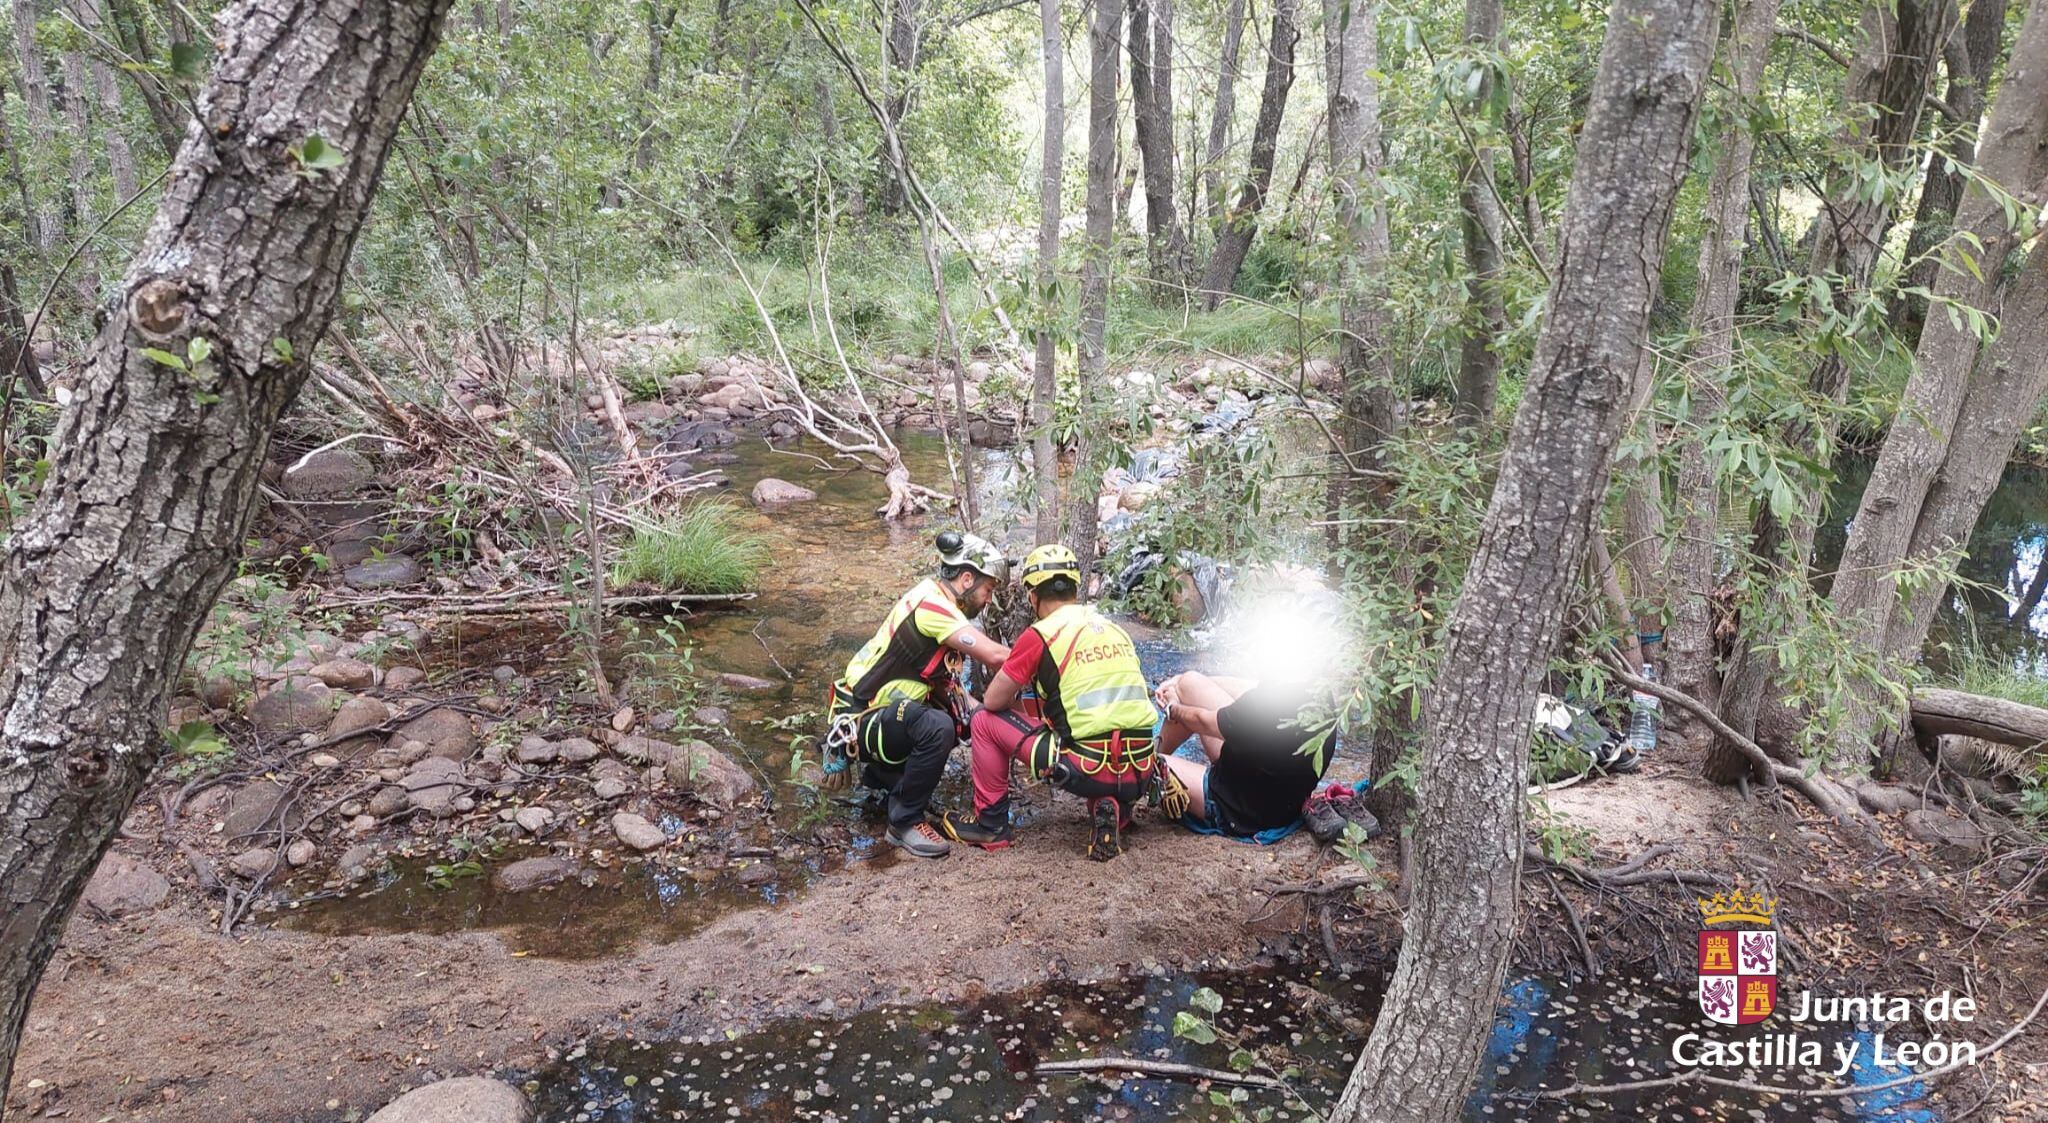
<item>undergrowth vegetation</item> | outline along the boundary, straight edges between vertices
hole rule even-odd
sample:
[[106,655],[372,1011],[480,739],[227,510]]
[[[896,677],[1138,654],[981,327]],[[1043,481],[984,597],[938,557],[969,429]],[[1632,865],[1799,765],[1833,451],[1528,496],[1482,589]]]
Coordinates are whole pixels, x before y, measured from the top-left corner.
[[650,585],[671,593],[725,594],[746,591],[770,558],[767,537],[742,525],[742,511],[730,502],[714,501],[697,504],[654,525],[638,527],[621,547],[612,567],[611,581],[618,586]]

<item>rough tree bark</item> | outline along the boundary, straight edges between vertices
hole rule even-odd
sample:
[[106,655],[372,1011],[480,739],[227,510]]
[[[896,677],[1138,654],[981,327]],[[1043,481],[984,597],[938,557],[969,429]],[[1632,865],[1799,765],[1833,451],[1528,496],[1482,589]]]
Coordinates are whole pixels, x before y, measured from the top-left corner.
[[[31,153],[55,152],[55,138],[47,63],[36,33],[37,15],[33,0],[13,0],[12,11],[20,86]],[[45,193],[36,197],[35,208],[29,217],[31,244],[45,251],[53,249],[63,234],[63,222],[56,202]]]
[[[246,0],[218,20],[219,64],[199,103],[208,127],[183,145],[159,208],[92,348],[77,397],[59,420],[51,469],[34,508],[17,524],[0,564],[0,855],[0,982],[0,1086],[5,1086],[32,992],[85,882],[161,754],[163,713],[189,647],[234,567],[273,424],[296,394],[336,303],[346,262],[413,87],[433,48],[449,0]],[[347,155],[342,167],[306,170],[291,153],[314,134]],[[189,357],[199,339],[211,350],[205,361],[182,369],[151,358],[145,349]]]
[[[1843,148],[1884,164],[1894,173],[1917,157],[1914,143],[1935,61],[1955,18],[1952,0],[1887,0],[1865,6],[1861,19],[1861,40],[1848,77],[1846,103],[1852,110]],[[1834,311],[1849,315],[1868,288],[1898,201],[1883,192],[1874,197],[1863,185],[1864,177],[1837,171],[1813,228],[1808,273],[1832,279]],[[1756,517],[1750,548],[1756,564],[1781,583],[1805,578],[1826,487],[1817,479],[1809,489],[1801,509],[1782,520],[1767,505]],[[1724,685],[1721,716],[1734,730],[1753,738],[1776,672],[1774,636],[1753,634],[1741,636]],[[1808,374],[1808,390],[1815,401],[1838,406],[1846,400],[1850,371],[1847,342],[1825,350]],[[1790,424],[1782,436],[1787,446],[1810,461],[1825,465],[1832,456],[1833,426],[1824,420],[1819,425]],[[1730,783],[1752,771],[1750,760],[1721,738],[1706,756],[1703,773],[1717,782]],[[1798,622],[1800,607],[1775,590],[1765,592],[1779,604],[1755,618]]]
[[1232,0],[1226,10],[1222,47],[1213,107],[1204,155],[1202,181],[1204,185],[1206,213],[1211,224],[1220,230],[1227,206],[1223,169],[1230,128],[1235,112],[1235,85],[1239,74],[1246,5],[1246,0]]
[[1106,364],[1106,331],[1110,278],[1113,261],[1119,147],[1118,94],[1120,72],[1122,0],[1094,0],[1090,31],[1091,51],[1085,217],[1085,242],[1080,298],[1077,381],[1081,418],[1072,487],[1074,519],[1071,542],[1080,562],[1084,593],[1095,565],[1098,540],[1097,505],[1100,471],[1094,460],[1099,452],[1089,430]]
[[[1699,281],[1690,323],[1693,344],[1684,370],[1691,409],[1681,431],[1673,509],[1682,524],[1666,565],[1669,620],[1665,632],[1665,681],[1711,707],[1718,705],[1720,681],[1713,636],[1713,594],[1719,580],[1720,485],[1705,442],[1726,408],[1724,385],[1735,360],[1735,327],[1743,255],[1749,230],[1751,172],[1756,142],[1746,111],[1759,94],[1781,0],[1743,0],[1722,48],[1722,59],[1735,84],[1726,94],[1718,155],[1709,180],[1699,260]],[[1688,711],[1676,709],[1670,718],[1674,734],[1690,755],[1702,756],[1713,742],[1713,731]]]
[[[1952,35],[1942,55],[1947,74],[1944,100],[1961,120],[1945,157],[1937,153],[1928,164],[1905,253],[1908,269],[1905,285],[1930,291],[1935,289],[1942,263],[1930,252],[1953,232],[1956,210],[1963,196],[1966,169],[1975,160],[1976,130],[1986,105],[1989,77],[1996,64],[2008,9],[2007,0],[1972,0],[1960,35]],[[1926,297],[1907,291],[1901,294],[1899,323],[1903,338],[1916,343],[1927,313]]]
[[1718,6],[1710,0],[1621,0],[1612,10],[1563,220],[1549,308],[1470,569],[1447,629],[1440,673],[1425,704],[1426,728],[1413,866],[1416,875],[1399,963],[1372,1034],[1331,1118],[1336,1123],[1446,1123],[1459,1118],[1487,1039],[1512,948],[1521,858],[1529,725],[1536,689],[1553,648],[1641,372],[1640,353],[1712,52]]
[[1043,126],[1036,278],[1039,299],[1038,324],[1034,332],[1035,348],[1031,420],[1036,509],[1036,541],[1059,541],[1058,470],[1053,434],[1056,399],[1057,332],[1052,328],[1060,307],[1057,293],[1064,166],[1064,104],[1063,41],[1060,0],[1039,0],[1044,84]]
[[[1499,96],[1490,66],[1470,106],[1472,148],[1464,147],[1464,133],[1459,138],[1460,230],[1466,269],[1466,306],[1455,385],[1454,420],[1462,429],[1477,429],[1489,424],[1495,411],[1500,361],[1496,347],[1505,330],[1505,306],[1501,289],[1503,216],[1494,184],[1496,152],[1490,142],[1492,109]],[[1491,56],[1499,52],[1504,24],[1502,0],[1466,0],[1464,33],[1467,44]]]
[[[2030,9],[1984,131],[1977,162],[1979,174],[2021,201],[2017,216],[1977,178],[1970,181],[1956,213],[1956,226],[1982,249],[1952,238],[1942,251],[1945,261],[1934,288],[1938,304],[1922,330],[1913,372],[1861,498],[1830,593],[1835,613],[1849,641],[1889,663],[1914,659],[1921,636],[1913,636],[1911,649],[1891,647],[1890,619],[1901,602],[1896,580],[1901,567],[1935,560],[1910,550],[1936,476],[1952,456],[1975,456],[1983,435],[1957,425],[1984,347],[1970,322],[1946,311],[1948,304],[1994,313],[2009,275],[2005,262],[2034,231],[2030,217],[2048,196],[2048,10],[2048,0],[2037,0]],[[1882,714],[1879,701],[1871,696],[1855,707],[1837,732],[1842,760],[1866,758]],[[2025,309],[2007,308],[2005,330],[2027,332],[2011,318]],[[2038,365],[2047,360],[2024,355],[2021,360]]]
[[1293,78],[1295,45],[1298,35],[1295,0],[1274,0],[1268,59],[1260,107],[1254,130],[1245,185],[1225,220],[1199,284],[1204,309],[1214,310],[1230,292],[1255,237],[1260,212],[1271,184],[1280,131]]
[[1159,303],[1183,302],[1193,272],[1190,246],[1176,207],[1176,149],[1173,136],[1172,51],[1172,0],[1132,0],[1129,15],[1129,49],[1136,146],[1142,163],[1146,199],[1148,266],[1154,284],[1150,296]]

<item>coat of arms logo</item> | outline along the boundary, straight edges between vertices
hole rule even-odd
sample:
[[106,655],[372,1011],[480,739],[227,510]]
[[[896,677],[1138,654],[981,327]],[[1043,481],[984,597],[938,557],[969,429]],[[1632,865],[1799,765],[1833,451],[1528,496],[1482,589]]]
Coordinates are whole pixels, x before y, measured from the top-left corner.
[[[1771,927],[1777,902],[1758,894],[1739,890],[1698,900],[1705,928],[1698,933],[1698,998],[1701,1011],[1714,1022],[1727,1025],[1750,1025],[1764,1020],[1775,1010],[1777,994],[1777,934]],[[1749,924],[1762,927],[1713,930],[1716,925]]]

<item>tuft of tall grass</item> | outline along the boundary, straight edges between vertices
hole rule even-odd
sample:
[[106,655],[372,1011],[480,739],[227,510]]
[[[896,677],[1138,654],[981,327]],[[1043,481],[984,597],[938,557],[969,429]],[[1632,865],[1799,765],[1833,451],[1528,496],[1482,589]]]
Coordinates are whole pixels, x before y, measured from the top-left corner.
[[615,555],[610,582],[616,586],[649,584],[671,593],[721,594],[741,592],[749,588],[771,556],[766,536],[740,526],[740,509],[728,501],[701,502],[680,515],[669,517],[655,527],[639,527]]

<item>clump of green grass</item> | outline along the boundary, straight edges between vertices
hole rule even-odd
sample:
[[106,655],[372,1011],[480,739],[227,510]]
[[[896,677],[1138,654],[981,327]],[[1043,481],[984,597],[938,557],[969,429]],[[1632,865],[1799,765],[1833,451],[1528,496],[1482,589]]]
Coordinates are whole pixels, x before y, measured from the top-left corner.
[[1975,645],[1964,647],[1959,658],[1952,659],[1948,677],[1953,678],[1954,689],[2048,709],[2048,680],[2031,667],[2017,665],[2009,660],[1999,660]]
[[610,579],[615,586],[646,584],[674,593],[734,593],[748,590],[771,555],[766,536],[740,526],[740,508],[728,502],[704,502],[653,527],[636,528],[631,539],[619,549]]

